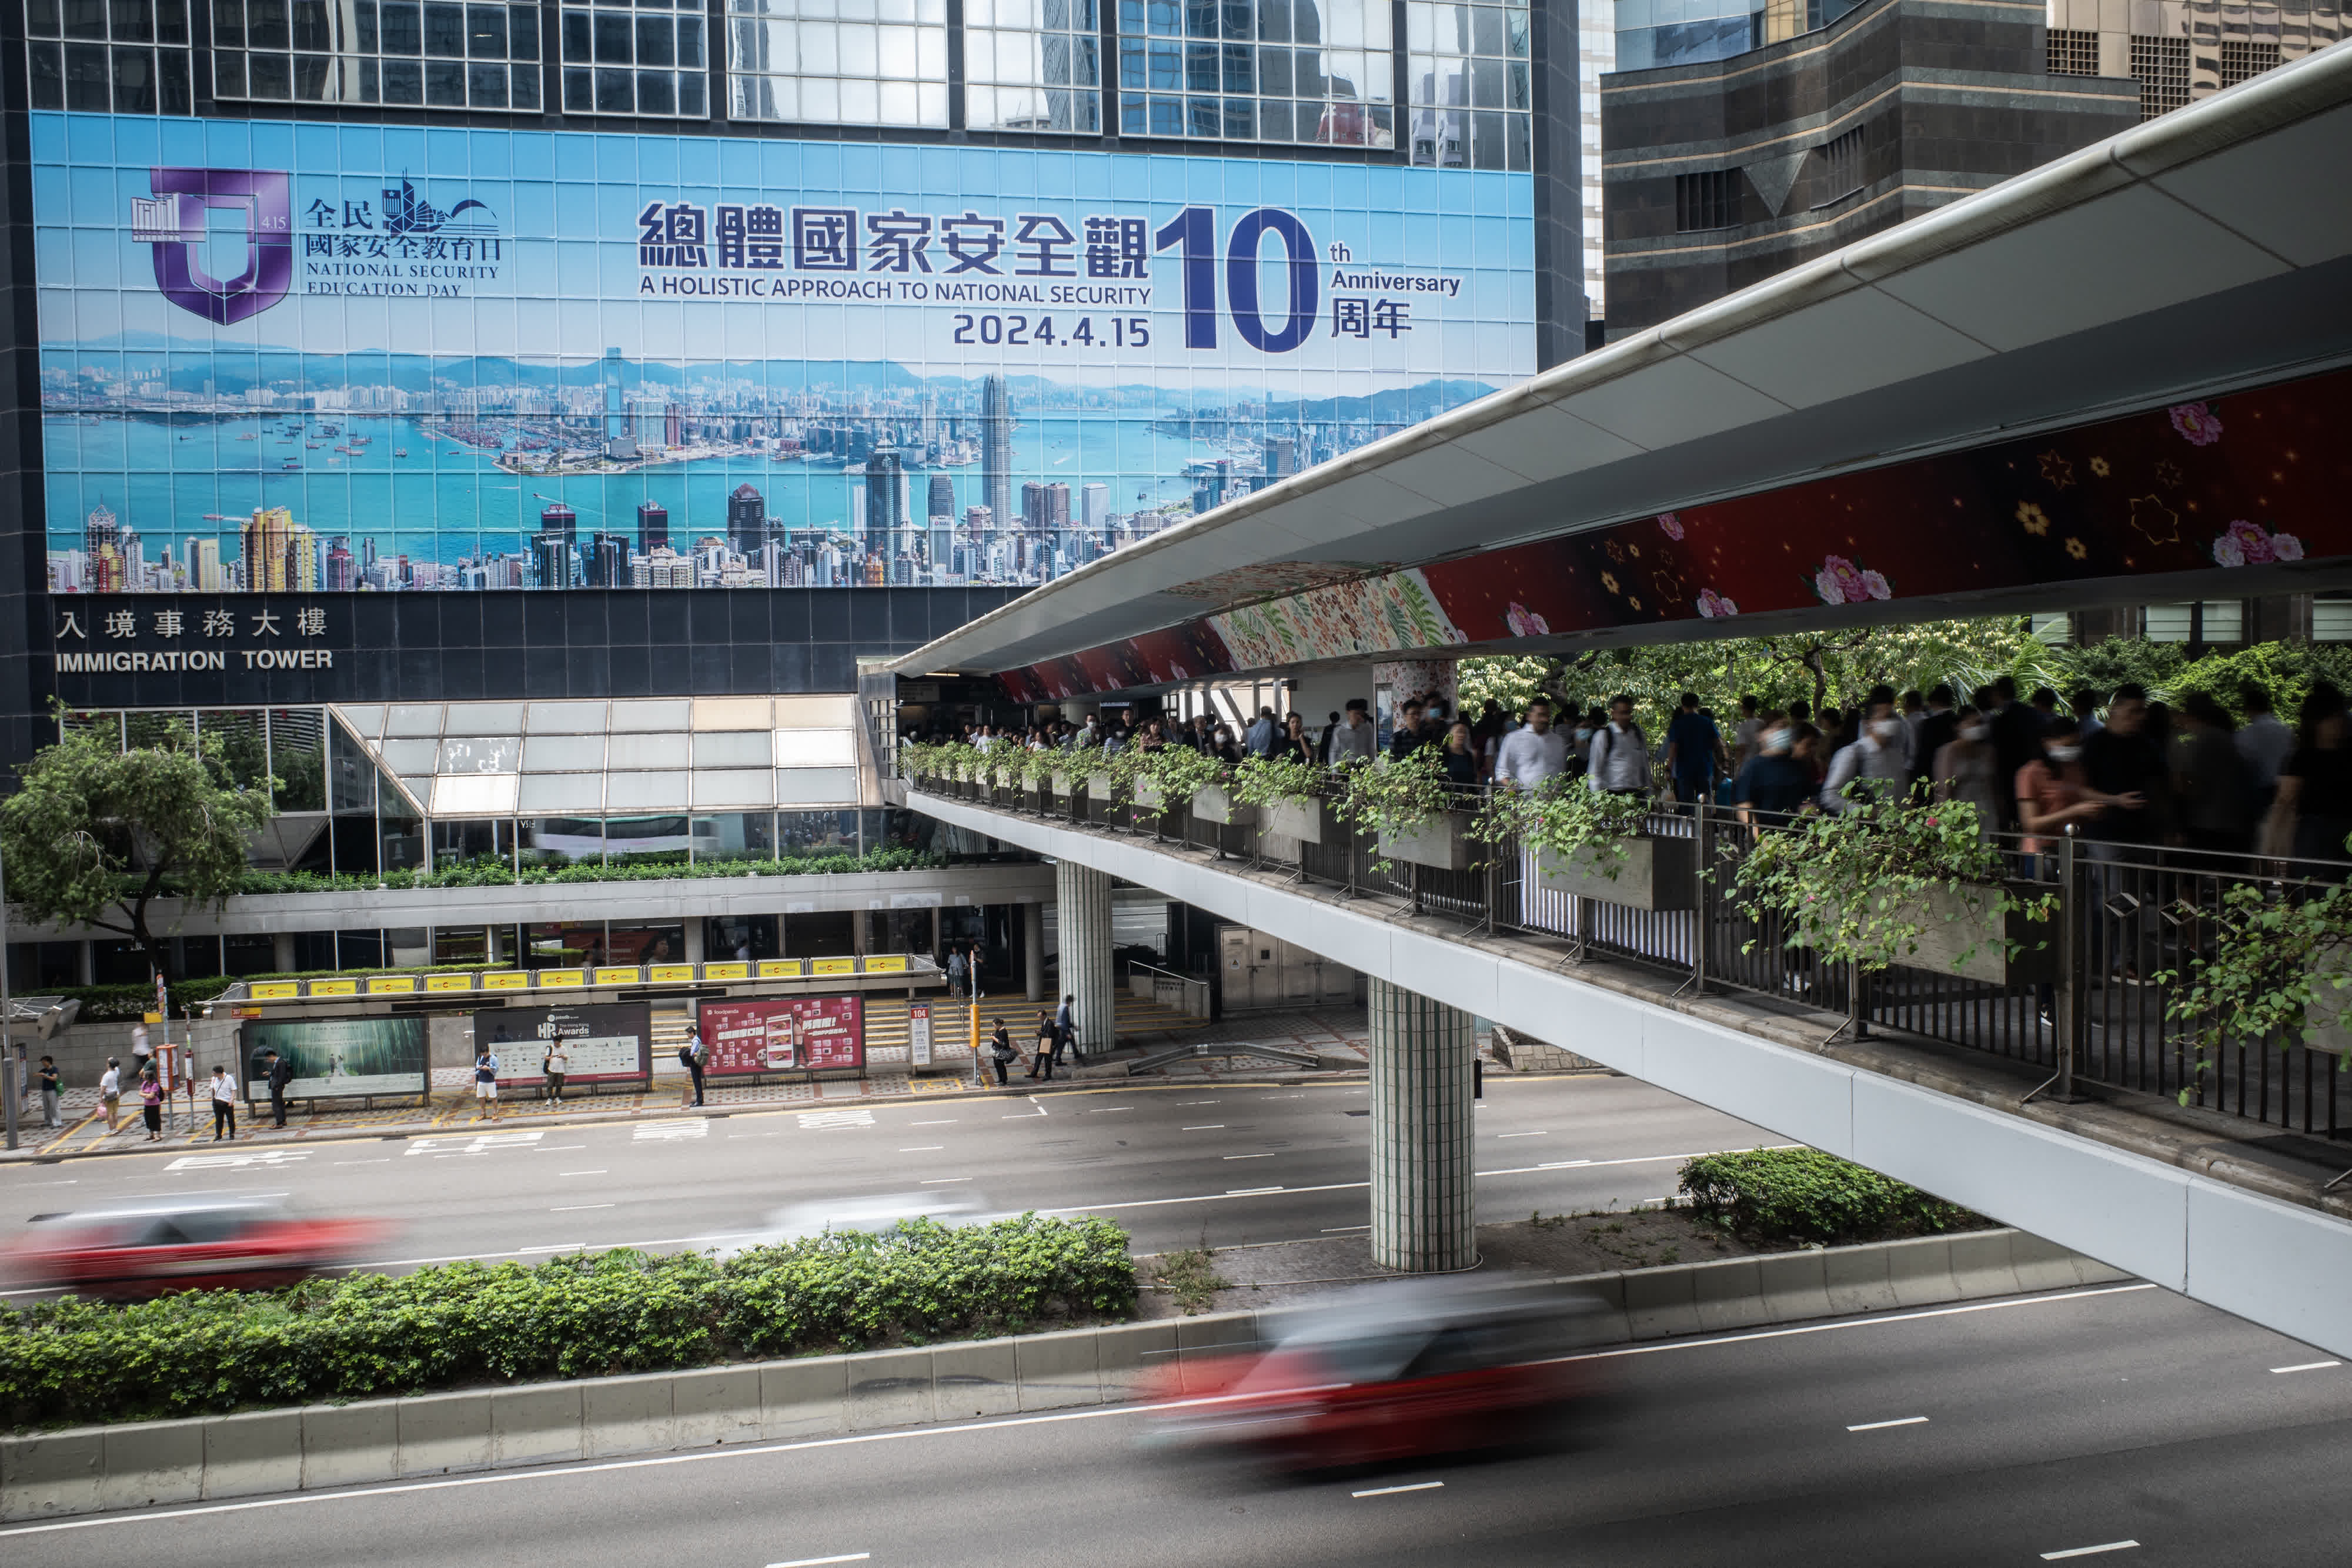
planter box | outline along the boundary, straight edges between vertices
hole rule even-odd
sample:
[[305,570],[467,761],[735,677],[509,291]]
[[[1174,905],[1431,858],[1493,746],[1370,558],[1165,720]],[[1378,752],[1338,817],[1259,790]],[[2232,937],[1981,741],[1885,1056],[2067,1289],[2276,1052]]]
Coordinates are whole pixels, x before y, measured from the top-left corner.
[[1656,912],[1689,910],[1696,906],[1696,840],[1634,835],[1619,841],[1624,852],[1621,858],[1613,846],[1590,845],[1566,857],[1538,847],[1535,855],[1538,881],[1548,889],[1612,904]]
[[1132,805],[1139,810],[1158,812],[1166,810],[1165,798],[1160,787],[1151,779],[1138,778],[1132,788]]
[[[1924,927],[1916,938],[1917,949],[1898,961],[1905,967],[1996,985],[2011,985],[2055,980],[2059,968],[2060,919],[2055,915],[2044,922],[2031,921],[2022,912],[2010,912],[2003,931],[1989,908],[1994,888],[1966,886],[1929,890],[1916,912],[1902,911]],[[2021,945],[2014,957],[2009,956],[2009,943]]]
[[1236,801],[1223,787],[1212,786],[1196,792],[1192,800],[1192,810],[1198,819],[1231,827],[1246,828],[1257,825],[1260,818],[1260,809]]
[[1328,800],[1316,800],[1302,802],[1284,800],[1265,809],[1262,827],[1266,833],[1296,840],[1304,843],[1338,844],[1346,841],[1349,830]]
[[1389,860],[1404,862],[1444,871],[1465,871],[1473,863],[1472,846],[1466,835],[1469,818],[1449,810],[1433,815],[1410,834],[1380,833],[1378,840],[1379,853]]
[[1087,781],[1085,777],[1058,769],[1051,774],[1049,782],[1054,795],[1066,801],[1085,795]]

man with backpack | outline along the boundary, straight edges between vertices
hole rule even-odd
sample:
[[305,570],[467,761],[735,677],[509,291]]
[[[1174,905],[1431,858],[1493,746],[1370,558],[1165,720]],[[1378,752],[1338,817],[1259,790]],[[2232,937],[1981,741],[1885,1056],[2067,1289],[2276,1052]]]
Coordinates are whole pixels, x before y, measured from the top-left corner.
[[1645,795],[1651,793],[1651,766],[1647,738],[1633,718],[1633,701],[1630,695],[1621,695],[1610,700],[1608,724],[1595,732],[1591,743],[1587,773],[1589,786],[1595,794]]
[[698,1026],[690,1028],[688,1042],[679,1051],[679,1060],[690,1074],[691,1087],[681,1103],[681,1108],[703,1106],[704,1103],[704,1080],[707,1049]]
[[499,1059],[486,1043],[478,1051],[475,1066],[476,1098],[486,1109],[487,1120],[498,1120],[498,1080],[500,1068]]

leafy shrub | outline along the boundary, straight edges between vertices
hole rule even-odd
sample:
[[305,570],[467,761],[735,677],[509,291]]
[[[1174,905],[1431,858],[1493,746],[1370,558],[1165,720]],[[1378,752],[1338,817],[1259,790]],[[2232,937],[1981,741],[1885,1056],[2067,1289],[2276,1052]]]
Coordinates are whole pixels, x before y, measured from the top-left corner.
[[456,1263],[402,1276],[360,1274],[261,1292],[185,1293],[129,1306],[66,1299],[21,1310],[0,1307],[0,1426],[100,1422],[407,1394],[468,1384],[606,1375],[904,1343],[1026,1332],[1042,1323],[1129,1316],[1137,1285],[1125,1232],[1106,1220],[1030,1217],[953,1228],[918,1219],[887,1235],[833,1234],[721,1259],[699,1252],[659,1257],[625,1249],[554,1259],[536,1265]]
[[1695,1157],[1682,1165],[1679,1184],[1685,1207],[1701,1219],[1754,1239],[1836,1245],[1981,1228],[1989,1223],[1974,1213],[1859,1166],[1816,1150],[1801,1148],[1728,1152]]

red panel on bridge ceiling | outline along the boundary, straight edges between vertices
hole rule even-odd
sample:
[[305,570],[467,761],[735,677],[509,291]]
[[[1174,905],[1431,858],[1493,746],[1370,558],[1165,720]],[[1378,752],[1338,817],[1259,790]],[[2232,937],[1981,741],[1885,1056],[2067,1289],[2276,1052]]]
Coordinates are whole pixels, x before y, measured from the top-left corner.
[[1015,700],[1037,700],[1303,662],[1847,605],[2352,555],[2352,372],[2341,372],[1967,452],[1914,461],[1303,592],[1003,674]]

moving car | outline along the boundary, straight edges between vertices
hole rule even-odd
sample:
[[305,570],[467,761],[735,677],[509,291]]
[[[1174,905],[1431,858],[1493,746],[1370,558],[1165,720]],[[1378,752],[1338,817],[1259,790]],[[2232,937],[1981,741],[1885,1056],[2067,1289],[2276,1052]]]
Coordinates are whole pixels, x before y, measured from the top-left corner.
[[1268,1348],[1189,1358],[1149,1374],[1145,1395],[1160,1402],[1148,1442],[1183,1449],[1242,1453],[1287,1471],[1341,1468],[1555,1439],[1564,1436],[1597,1392],[1592,1363],[1569,1361],[1601,1309],[1591,1298],[1548,1288],[1432,1280],[1395,1281],[1339,1295],[1300,1312]]
[[810,1200],[788,1206],[770,1213],[758,1229],[746,1233],[728,1247],[716,1249],[719,1257],[730,1257],[751,1247],[782,1245],[832,1232],[885,1233],[908,1219],[928,1218],[944,1225],[971,1224],[992,1217],[977,1194],[925,1191]]
[[258,1289],[285,1284],[345,1262],[388,1231],[374,1220],[298,1217],[269,1200],[236,1197],[185,1196],[91,1210],[34,1216],[26,1238],[7,1258],[8,1272],[26,1287],[63,1289],[95,1297],[132,1298],[194,1289]]

